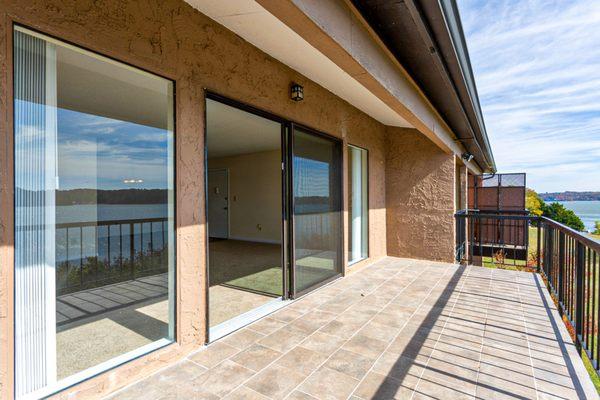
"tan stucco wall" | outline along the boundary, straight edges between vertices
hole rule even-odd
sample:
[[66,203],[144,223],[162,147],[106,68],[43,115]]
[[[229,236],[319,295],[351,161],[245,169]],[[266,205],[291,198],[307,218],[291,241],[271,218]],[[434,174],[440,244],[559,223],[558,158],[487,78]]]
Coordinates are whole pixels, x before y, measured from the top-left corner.
[[455,193],[455,165],[454,156],[444,153],[434,144],[414,129],[388,128],[386,139],[386,171],[387,247],[388,255],[393,256],[444,261],[449,262],[453,261],[454,237],[454,222],[453,218]]
[[[11,42],[13,21],[174,80],[176,87],[176,133],[177,273],[176,344],[113,369],[62,392],[59,397],[99,397],[167,365],[205,342],[205,291],[204,150],[204,88],[307,125],[368,149],[370,164],[370,248],[371,260],[386,255],[385,204],[385,130],[384,126],[304,77],[265,54],[179,0],[158,0],[132,1],[110,0],[98,1],[24,0],[16,1],[0,0],[0,161],[0,309],[0,398],[8,399],[12,397],[13,365],[13,268],[12,105]],[[304,85],[305,100],[299,103],[291,101],[288,92],[291,81]]]
[[264,242],[281,243],[281,231],[282,227],[281,216],[282,212],[281,169],[281,150],[276,150],[221,158],[209,159],[208,164],[209,169],[226,168],[229,174],[229,238],[243,240],[254,240]]

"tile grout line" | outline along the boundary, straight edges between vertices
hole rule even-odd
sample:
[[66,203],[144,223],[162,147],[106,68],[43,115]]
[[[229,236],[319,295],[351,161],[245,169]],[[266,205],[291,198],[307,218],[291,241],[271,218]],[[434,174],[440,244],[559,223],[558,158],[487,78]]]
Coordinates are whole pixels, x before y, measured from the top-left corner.
[[[428,367],[430,361],[433,353],[435,352],[437,345],[439,341],[439,336],[435,341],[431,354],[428,356],[427,361],[421,373],[413,391],[412,391],[410,399],[412,399],[417,391],[420,382],[424,373]],[[467,266],[465,266],[466,272],[467,273],[464,280],[461,284],[460,288],[458,290],[458,299],[462,293],[462,289],[464,286],[469,276],[471,269]],[[459,300],[457,299],[452,306],[449,315],[451,316],[454,309]],[[443,333],[447,324],[448,320],[446,320],[443,325],[440,335],[440,337]]]
[[[537,386],[537,379],[535,373],[535,369],[533,366],[533,359],[531,351],[531,347],[529,337],[529,331],[526,318],[525,319],[525,314],[522,303],[523,303],[521,294],[520,285],[518,282],[518,277],[519,276],[515,277],[517,287],[517,291],[521,305],[521,313],[523,317],[523,321],[525,326],[525,331],[527,343],[529,359],[531,367],[534,384],[534,388],[536,395],[536,399],[539,399],[539,392]],[[535,280],[535,275],[534,278]]]
[[477,397],[477,392],[479,385],[479,378],[481,373],[481,369],[483,352],[488,324],[488,314],[490,303],[491,294],[492,294],[494,275],[494,270],[490,270],[490,276],[488,282],[488,297],[486,305],[484,321],[484,328],[480,350],[479,355],[479,363],[478,367],[477,372],[475,387],[475,397]]
[[[448,266],[447,269],[427,293],[427,294],[419,304],[411,315],[400,329],[396,335],[391,339],[386,347],[380,355],[375,359],[373,364],[360,380],[348,397],[348,399],[353,396],[359,397],[354,394],[360,386],[366,377],[370,374],[377,363],[394,342],[398,338],[402,331],[427,299],[433,290],[438,286],[442,279],[445,275],[450,269]],[[390,302],[396,299],[410,284],[409,284],[397,295],[393,298]],[[415,281],[413,280],[411,284]]]
[[[226,394],[226,396],[232,393],[240,387],[243,386],[252,379],[259,374],[274,364],[285,356],[294,349],[299,346],[320,330],[320,328],[305,337],[302,341],[297,344],[287,351],[282,353],[282,354],[264,367],[259,371],[250,371],[254,372],[254,374],[236,386]],[[269,335],[283,329],[293,322],[312,311],[313,311],[322,304],[319,304],[300,316],[293,320],[292,320],[284,326],[276,330],[269,334]],[[393,278],[409,266],[402,266],[393,276],[387,279],[371,291],[369,294],[373,293],[376,290],[383,285],[389,280]],[[218,365],[223,362],[230,359],[236,355],[246,350],[244,349],[239,352],[232,355],[228,357],[221,361]],[[297,388],[304,382],[304,379],[301,383],[290,390],[286,397],[290,395]],[[350,288],[344,289],[340,294],[348,290],[352,290],[351,286]],[[273,350],[278,351],[269,347],[270,346],[260,345]],[[375,263],[367,268],[375,267],[377,265]],[[344,310],[341,314],[351,307],[351,306]],[[317,295],[319,293],[313,293],[313,295]],[[231,360],[233,362],[238,365],[235,361]],[[253,343],[254,344],[258,343],[258,341]],[[249,326],[247,329],[251,329]]]

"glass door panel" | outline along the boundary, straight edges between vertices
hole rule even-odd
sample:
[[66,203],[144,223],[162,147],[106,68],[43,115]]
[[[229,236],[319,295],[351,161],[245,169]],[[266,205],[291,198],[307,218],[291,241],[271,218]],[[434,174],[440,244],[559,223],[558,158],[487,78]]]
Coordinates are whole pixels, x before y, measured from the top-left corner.
[[341,188],[341,146],[339,142],[310,132],[302,128],[293,127],[293,163],[292,168],[293,218],[294,289],[296,296],[340,274],[342,261],[341,204],[342,193]]

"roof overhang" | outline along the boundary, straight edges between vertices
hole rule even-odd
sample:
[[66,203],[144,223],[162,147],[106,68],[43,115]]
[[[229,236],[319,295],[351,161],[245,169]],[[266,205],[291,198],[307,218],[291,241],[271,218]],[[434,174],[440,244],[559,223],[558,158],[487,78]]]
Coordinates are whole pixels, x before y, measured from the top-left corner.
[[352,3],[402,66],[420,88],[445,121],[468,152],[474,155],[477,162],[484,171],[493,172],[496,168],[490,144],[487,135],[458,10],[455,0],[441,0],[437,1],[417,0],[392,1],[380,0],[352,0]]

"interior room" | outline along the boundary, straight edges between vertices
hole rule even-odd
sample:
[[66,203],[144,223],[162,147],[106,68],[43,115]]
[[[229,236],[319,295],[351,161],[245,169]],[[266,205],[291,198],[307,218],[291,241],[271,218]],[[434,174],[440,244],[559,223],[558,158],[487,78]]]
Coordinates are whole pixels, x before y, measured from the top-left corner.
[[207,99],[207,197],[209,249],[209,323],[211,328],[251,311],[281,297],[283,292],[282,247],[282,124],[211,99]]

